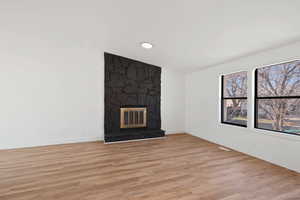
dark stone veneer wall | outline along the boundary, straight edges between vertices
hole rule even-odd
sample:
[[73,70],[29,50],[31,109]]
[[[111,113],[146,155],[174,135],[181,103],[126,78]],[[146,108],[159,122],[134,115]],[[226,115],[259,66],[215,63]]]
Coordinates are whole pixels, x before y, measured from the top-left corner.
[[[161,113],[160,109],[161,93],[161,68],[159,67],[137,61],[108,53],[104,53],[105,63],[105,141],[109,142],[114,141],[149,138],[154,137],[159,137],[164,135],[164,131],[161,130]],[[147,128],[137,129],[120,129],[120,107],[134,107],[137,106],[147,107]]]

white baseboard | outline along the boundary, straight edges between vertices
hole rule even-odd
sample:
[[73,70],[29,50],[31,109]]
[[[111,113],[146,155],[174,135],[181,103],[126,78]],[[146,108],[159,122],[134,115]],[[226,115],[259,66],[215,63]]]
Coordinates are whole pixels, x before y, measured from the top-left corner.
[[17,149],[21,148],[36,147],[46,146],[53,145],[68,144],[75,143],[88,142],[99,141],[103,141],[103,138],[101,137],[89,137],[85,138],[72,138],[68,139],[54,140],[46,142],[38,142],[30,143],[24,140],[22,144],[13,144],[15,145],[9,144],[4,144],[0,145],[0,150]]

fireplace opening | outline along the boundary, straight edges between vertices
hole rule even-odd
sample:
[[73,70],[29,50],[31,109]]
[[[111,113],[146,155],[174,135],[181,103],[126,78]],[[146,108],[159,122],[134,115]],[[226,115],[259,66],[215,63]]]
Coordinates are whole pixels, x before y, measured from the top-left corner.
[[147,126],[147,108],[145,107],[123,107],[125,108],[120,108],[120,128],[143,128]]

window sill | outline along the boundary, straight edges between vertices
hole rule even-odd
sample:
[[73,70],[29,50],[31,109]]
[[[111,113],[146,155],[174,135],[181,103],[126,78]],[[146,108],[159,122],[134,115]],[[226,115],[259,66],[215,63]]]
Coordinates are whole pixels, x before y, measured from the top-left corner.
[[254,133],[262,134],[266,136],[275,137],[286,140],[295,141],[300,142],[300,137],[299,137],[300,135],[298,134],[289,133],[277,131],[266,129],[258,128],[252,127],[254,128],[250,128],[256,132]]
[[223,124],[226,125],[235,126],[240,127],[247,128],[247,125],[238,124],[227,122],[221,122],[222,126]]

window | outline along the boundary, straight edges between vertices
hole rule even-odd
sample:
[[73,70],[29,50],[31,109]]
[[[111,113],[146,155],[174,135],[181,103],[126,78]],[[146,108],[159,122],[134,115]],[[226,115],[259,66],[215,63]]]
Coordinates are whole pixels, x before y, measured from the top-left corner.
[[260,68],[255,70],[255,128],[282,132],[292,134],[300,135],[300,61],[294,61]]
[[222,81],[221,86],[221,122],[227,124],[235,125],[240,126],[247,127],[247,71],[240,72],[221,76]]

